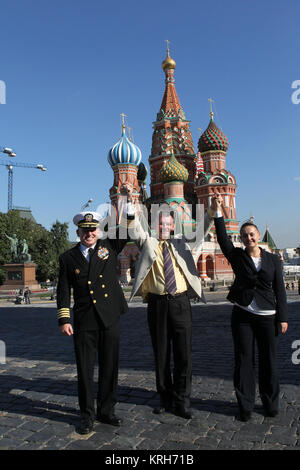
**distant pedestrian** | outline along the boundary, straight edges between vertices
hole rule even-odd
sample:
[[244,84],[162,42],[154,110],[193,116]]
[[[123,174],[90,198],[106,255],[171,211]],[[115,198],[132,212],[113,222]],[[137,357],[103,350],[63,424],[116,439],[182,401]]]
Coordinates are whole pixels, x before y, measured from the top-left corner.
[[30,298],[31,291],[30,291],[29,287],[26,287],[24,292],[24,296],[25,304],[29,304],[31,303]]

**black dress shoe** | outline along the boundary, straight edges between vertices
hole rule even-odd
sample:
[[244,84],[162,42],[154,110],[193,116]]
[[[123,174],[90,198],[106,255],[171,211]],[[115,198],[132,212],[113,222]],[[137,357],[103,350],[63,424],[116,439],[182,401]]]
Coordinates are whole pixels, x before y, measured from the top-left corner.
[[120,426],[123,422],[123,420],[115,415],[104,415],[100,414],[98,415],[97,416],[97,420],[103,423],[112,425],[113,426]]
[[178,406],[176,407],[175,408],[175,413],[176,415],[186,419],[190,419],[192,418],[192,414],[191,411],[186,408],[182,406]]
[[79,429],[78,428],[78,433],[83,435],[88,434],[93,431],[94,427],[94,423],[92,418],[82,418],[81,421]]
[[267,410],[266,408],[265,412],[265,416],[270,417],[276,417],[278,415],[278,411],[276,410]]
[[240,411],[240,420],[244,422],[246,422],[250,420],[251,418],[251,411]]

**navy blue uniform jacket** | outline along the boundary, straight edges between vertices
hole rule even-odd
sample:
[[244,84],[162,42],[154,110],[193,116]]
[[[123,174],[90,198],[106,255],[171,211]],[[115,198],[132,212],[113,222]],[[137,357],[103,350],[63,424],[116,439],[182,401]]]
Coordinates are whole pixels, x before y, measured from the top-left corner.
[[59,271],[59,279],[57,289],[57,298],[58,320],[59,325],[71,322],[70,310],[71,292],[73,288],[74,303],[73,310],[74,331],[93,329],[98,329],[100,324],[106,328],[114,324],[119,318],[121,314],[125,313],[128,309],[127,303],[117,277],[117,255],[121,252],[127,241],[128,240],[111,239],[107,238],[98,240],[90,262],[87,261],[79,249],[79,244],[62,254],[59,259],[60,270]]

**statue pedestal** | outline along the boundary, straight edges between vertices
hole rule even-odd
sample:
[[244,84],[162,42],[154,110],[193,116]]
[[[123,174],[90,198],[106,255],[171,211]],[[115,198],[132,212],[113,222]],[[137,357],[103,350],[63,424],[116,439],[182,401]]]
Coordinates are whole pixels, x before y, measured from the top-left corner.
[[12,263],[4,264],[3,267],[6,273],[6,278],[4,284],[0,287],[0,291],[9,291],[17,289],[23,289],[27,287],[31,290],[39,290],[40,286],[36,279],[36,264],[32,262],[28,262],[26,263]]

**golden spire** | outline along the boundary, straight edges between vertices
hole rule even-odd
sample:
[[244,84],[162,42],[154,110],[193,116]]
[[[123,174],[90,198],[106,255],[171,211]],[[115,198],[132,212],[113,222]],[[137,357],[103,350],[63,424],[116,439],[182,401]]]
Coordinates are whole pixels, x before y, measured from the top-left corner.
[[209,98],[208,99],[209,103],[210,101],[210,116],[213,121],[213,116],[214,116],[212,108],[212,104],[214,101],[213,99]]
[[175,69],[176,67],[176,63],[170,56],[169,45],[170,41],[168,40],[166,40],[167,46],[167,56],[165,60],[163,61],[162,66],[163,70],[170,69]]

